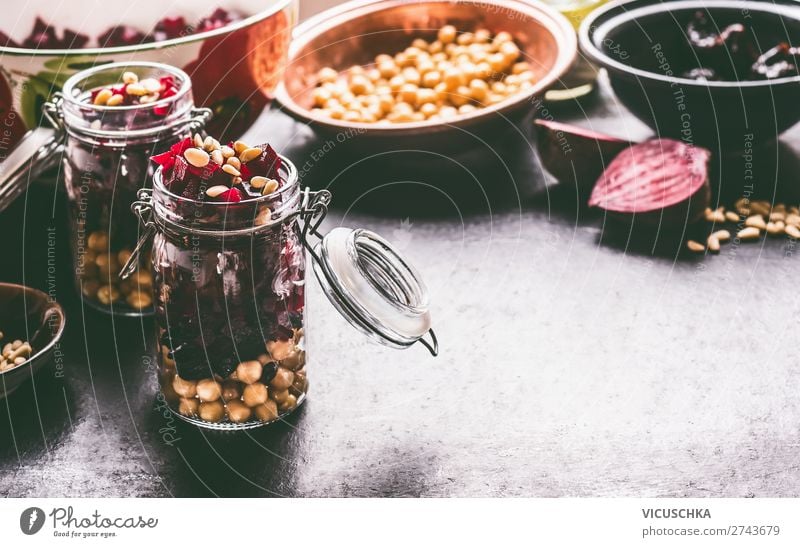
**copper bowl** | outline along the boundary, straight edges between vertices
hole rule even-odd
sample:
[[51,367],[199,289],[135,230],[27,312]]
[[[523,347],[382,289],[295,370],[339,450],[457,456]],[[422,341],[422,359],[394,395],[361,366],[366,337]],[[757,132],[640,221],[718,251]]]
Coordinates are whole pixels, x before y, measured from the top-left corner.
[[[354,0],[322,12],[296,27],[290,47],[288,64],[276,91],[276,100],[297,120],[310,124],[322,132],[353,137],[361,143],[381,148],[391,144],[396,147],[404,136],[417,149],[449,142],[457,147],[459,139],[441,139],[445,134],[476,133],[495,122],[507,122],[532,114],[537,105],[532,97],[541,95],[567,71],[576,56],[577,42],[575,31],[564,16],[540,2],[511,0],[450,1]],[[385,124],[347,122],[312,113],[312,92],[317,83],[317,72],[326,65],[341,71],[353,65],[371,65],[379,53],[394,54],[406,48],[414,38],[435,39],[437,29],[452,23],[460,32],[486,28],[493,33],[504,31],[510,32],[537,77],[535,85],[493,105],[445,120]],[[419,140],[421,136],[430,136],[430,140]]]

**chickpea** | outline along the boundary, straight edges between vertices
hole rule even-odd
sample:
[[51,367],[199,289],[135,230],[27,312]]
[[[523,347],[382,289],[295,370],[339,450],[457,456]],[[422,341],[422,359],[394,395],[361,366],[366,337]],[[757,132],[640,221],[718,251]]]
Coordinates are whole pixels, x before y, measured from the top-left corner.
[[444,47],[442,42],[438,40],[434,40],[436,41],[431,42],[428,47],[428,52],[431,54],[436,54],[442,52]]
[[414,65],[414,60],[408,58],[408,55],[404,52],[400,52],[395,57],[395,62],[399,67],[403,68],[408,67]]
[[500,31],[502,32],[497,33],[492,41],[493,45],[495,45],[499,48],[500,45],[506,42],[512,41],[513,39],[510,33],[504,31]]
[[153,279],[151,273],[140,269],[135,271],[129,278],[129,279],[134,287],[138,287],[147,288],[152,287]]
[[330,67],[325,67],[319,70],[317,75],[320,82],[324,83],[331,82],[335,82],[338,78],[338,72],[334,69]]
[[199,401],[194,398],[180,398],[179,402],[178,411],[181,415],[187,416],[191,417],[197,415],[199,407]]
[[98,291],[100,287],[100,283],[96,280],[88,280],[82,282],[82,294],[86,297],[92,299],[96,298]]
[[515,61],[519,56],[519,49],[517,45],[512,41],[508,41],[501,44],[499,49],[499,53],[502,54],[508,63]]
[[381,110],[384,114],[390,112],[394,106],[394,99],[391,94],[379,95],[379,106]]
[[474,34],[469,32],[464,32],[458,36],[456,40],[459,45],[466,45],[471,44],[474,40]]
[[299,397],[302,394],[307,392],[308,388],[308,382],[307,377],[304,370],[295,373],[295,378],[293,383],[289,391]]
[[489,42],[491,35],[490,31],[486,29],[477,29],[474,34],[474,42],[483,44]]
[[266,348],[272,360],[279,361],[289,356],[294,350],[294,344],[292,340],[275,340],[267,343]]
[[490,93],[487,98],[485,102],[485,104],[490,105],[495,104],[501,102],[505,99],[505,95],[497,93]]
[[449,94],[447,85],[443,81],[434,87],[434,90],[437,94],[437,99],[441,101],[446,100]]
[[482,61],[476,64],[476,68],[477,72],[476,73],[478,78],[485,80],[489,79],[492,75],[492,70],[490,64],[486,61]]
[[400,70],[393,60],[381,62],[378,66],[378,70],[381,76],[385,78],[390,79],[399,74]]
[[126,248],[121,250],[117,253],[117,259],[119,263],[123,265],[127,263],[130,258],[132,254],[130,250]]
[[438,108],[433,102],[429,102],[424,104],[420,107],[420,111],[425,117],[429,119],[434,114],[438,113]]
[[172,386],[177,395],[181,397],[190,398],[195,397],[197,393],[196,388],[196,382],[191,380],[186,380],[176,375],[172,382]]
[[249,361],[240,362],[235,371],[236,379],[246,384],[251,384],[258,381],[262,375],[263,368],[260,362],[256,360]]
[[502,82],[497,81],[499,82],[494,82],[491,84],[491,88],[492,92],[500,94],[502,94],[506,92],[506,85]]
[[131,307],[135,309],[140,310],[147,308],[152,305],[152,297],[147,292],[138,290],[132,290],[128,296],[127,295],[126,301]]
[[235,380],[225,380],[222,385],[222,397],[224,401],[228,401],[238,399],[242,396],[242,384]]
[[350,91],[355,95],[362,95],[371,92],[373,88],[372,84],[366,76],[362,74],[357,74],[350,77],[349,87]]
[[214,401],[220,398],[222,394],[222,387],[215,379],[204,379],[197,382],[196,392],[199,399],[204,402],[209,402]]
[[279,405],[286,401],[289,395],[288,390],[280,390],[282,391],[274,390],[269,390],[269,397],[273,400]]
[[532,71],[528,70],[529,71],[524,71],[520,73],[517,75],[521,84],[523,81],[531,82],[535,79],[535,75]]
[[255,407],[264,403],[268,400],[268,391],[266,386],[261,383],[255,383],[246,386],[243,391],[242,401],[249,407]]
[[428,46],[428,42],[421,38],[417,38],[412,41],[411,46],[417,48],[421,50],[427,50]]
[[446,85],[448,90],[452,90],[455,89],[462,84],[463,76],[459,70],[455,68],[450,68],[445,71],[443,78],[443,81]]
[[459,114],[464,114],[472,112],[476,110],[475,106],[471,104],[465,104],[461,106],[458,109]]
[[210,422],[217,422],[221,421],[225,413],[225,407],[221,401],[217,400],[218,401],[200,403],[198,413],[201,419]]
[[500,53],[495,53],[488,57],[488,62],[490,67],[493,72],[499,73],[504,71],[507,65],[506,57]]
[[455,27],[451,25],[447,25],[441,28],[440,28],[437,34],[437,37],[440,42],[444,44],[448,44],[454,41],[456,37],[457,31]]
[[375,57],[375,62],[376,64],[380,64],[384,62],[390,62],[394,63],[394,59],[391,55],[385,54],[380,54]]
[[398,97],[401,101],[406,102],[412,104],[416,104],[417,100],[417,92],[418,88],[415,84],[411,83],[406,83],[400,88],[399,92]]
[[450,94],[449,99],[452,104],[457,107],[465,104],[469,101],[471,93],[470,88],[463,86],[459,86],[455,91]]
[[422,78],[422,86],[429,88],[434,88],[437,84],[441,82],[441,73],[437,70],[432,70],[424,74]]
[[341,105],[336,105],[325,110],[326,114],[333,119],[342,119],[346,111]]
[[107,233],[102,231],[96,231],[98,232],[93,232],[88,236],[87,243],[88,247],[93,251],[98,252],[103,252],[108,250],[109,240]]
[[312,94],[312,98],[315,106],[323,107],[332,96],[331,92],[327,89],[320,87],[318,87],[313,90]]
[[416,122],[423,121],[425,120],[425,116],[420,112],[414,112],[411,117],[411,121]]
[[282,367],[279,367],[274,378],[270,382],[270,387],[276,390],[281,391],[287,389],[291,386],[294,380],[294,373],[287,369]]
[[297,399],[293,394],[288,394],[286,400],[282,403],[277,406],[281,412],[287,412],[293,410],[297,405]]
[[277,404],[271,400],[267,400],[265,403],[254,408],[255,414],[259,421],[266,422],[274,420],[278,417],[278,411]]
[[421,81],[421,76],[419,72],[414,68],[409,67],[404,69],[401,73],[406,83],[413,84],[418,87]]
[[489,89],[488,85],[484,80],[480,79],[472,79],[469,86],[470,90],[470,96],[477,101],[483,101],[486,97],[488,93]]
[[441,107],[439,111],[439,115],[443,118],[449,118],[457,115],[458,113],[457,109],[449,105]]
[[105,305],[109,305],[113,302],[117,301],[120,297],[120,293],[118,289],[111,285],[105,285],[98,288],[96,296],[99,302]]
[[511,70],[512,74],[519,74],[523,72],[531,70],[530,64],[527,62],[517,62],[512,66]]
[[434,54],[433,54],[431,58],[432,62],[436,63],[440,63],[447,60],[447,54],[443,52],[438,52]]
[[416,104],[421,105],[429,103],[435,103],[438,98],[437,94],[434,90],[426,88],[422,88],[417,91],[417,100]]
[[405,80],[402,76],[398,75],[390,79],[389,83],[390,89],[394,92],[398,92],[403,85],[405,84]]

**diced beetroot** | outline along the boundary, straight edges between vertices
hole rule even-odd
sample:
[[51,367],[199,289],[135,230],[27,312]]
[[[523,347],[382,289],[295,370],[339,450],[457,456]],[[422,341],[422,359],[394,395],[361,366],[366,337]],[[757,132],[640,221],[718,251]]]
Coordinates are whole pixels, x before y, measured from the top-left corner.
[[235,203],[242,201],[242,196],[240,192],[237,188],[233,187],[219,195],[218,197],[218,201]]
[[[258,174],[265,177],[274,179],[281,182],[280,176],[281,162],[280,156],[277,153],[268,143],[257,146],[262,149],[262,154],[248,163],[249,172]],[[228,146],[232,146],[231,142]]]
[[663,226],[682,225],[696,220],[701,217],[710,200],[710,190],[708,178],[708,163],[711,155],[708,150],[669,139],[654,139],[630,147],[620,153],[611,163],[598,180],[589,200],[589,205],[596,206],[628,220],[639,219],[646,222]]
[[553,121],[536,119],[537,148],[543,167],[560,182],[567,184],[574,185],[586,195],[590,192],[595,182],[616,155],[631,145],[629,141],[579,127]]
[[13,40],[6,34],[0,31],[0,47],[22,47],[21,45]]
[[156,41],[161,41],[174,38],[177,38],[191,33],[191,27],[188,26],[185,20],[181,15],[176,17],[166,17],[158,22],[153,32],[153,35]]
[[139,30],[133,27],[123,25],[119,25],[108,29],[98,37],[98,45],[105,47],[120,47],[144,43],[152,39]]
[[55,29],[44,22],[41,18],[37,17],[34,24],[34,27],[31,33],[23,42],[23,46],[27,48],[46,49],[58,48],[60,43],[55,33]]
[[234,17],[226,10],[218,7],[211,15],[201,20],[197,25],[197,32],[204,32],[224,27],[234,21],[241,19],[238,16]]

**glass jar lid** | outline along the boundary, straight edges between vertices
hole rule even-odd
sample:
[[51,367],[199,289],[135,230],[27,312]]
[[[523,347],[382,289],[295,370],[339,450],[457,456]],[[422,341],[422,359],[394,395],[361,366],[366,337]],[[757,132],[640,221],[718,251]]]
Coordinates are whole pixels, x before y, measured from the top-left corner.
[[[432,329],[427,289],[418,272],[389,242],[370,230],[338,227],[326,234],[313,250],[313,266],[315,274],[330,302],[352,325],[372,339],[391,347],[404,349],[420,341],[434,356],[438,354],[438,342]],[[423,338],[428,332],[431,336],[431,343]]]

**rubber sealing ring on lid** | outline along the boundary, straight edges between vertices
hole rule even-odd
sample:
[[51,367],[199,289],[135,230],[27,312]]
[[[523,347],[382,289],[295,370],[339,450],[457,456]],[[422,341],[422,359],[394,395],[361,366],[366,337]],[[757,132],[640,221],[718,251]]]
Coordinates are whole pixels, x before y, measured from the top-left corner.
[[434,356],[439,350],[431,329],[431,316],[428,307],[428,292],[419,274],[391,244],[373,232],[361,229],[356,230],[340,227],[330,231],[314,249],[320,261],[314,261],[314,271],[324,291],[333,305],[351,324],[371,338],[383,344],[397,348],[406,348],[423,338],[429,331],[432,335],[433,345],[424,344]]

